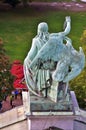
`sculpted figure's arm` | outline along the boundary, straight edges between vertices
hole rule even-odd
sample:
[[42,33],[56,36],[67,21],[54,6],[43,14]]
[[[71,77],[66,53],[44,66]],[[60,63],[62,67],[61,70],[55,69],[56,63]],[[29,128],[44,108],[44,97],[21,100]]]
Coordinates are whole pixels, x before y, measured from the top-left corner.
[[[65,27],[64,25],[65,30],[63,32],[55,33],[51,33],[50,36],[51,37],[55,36],[61,39],[61,37],[65,36],[68,34],[69,34],[69,33],[71,29],[71,21],[70,16],[66,16],[65,19]],[[59,35],[60,37],[58,37]]]
[[69,33],[71,29],[71,21],[70,16],[66,16],[65,20],[66,18],[65,22],[66,26],[64,31],[63,34],[64,35],[70,34]]

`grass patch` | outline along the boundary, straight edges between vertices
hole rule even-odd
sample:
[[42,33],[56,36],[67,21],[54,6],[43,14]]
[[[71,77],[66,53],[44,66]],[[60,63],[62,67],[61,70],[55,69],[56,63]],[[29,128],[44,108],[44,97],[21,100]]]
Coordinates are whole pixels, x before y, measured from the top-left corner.
[[38,22],[39,23],[43,21],[47,22],[49,26],[49,33],[56,32],[62,31],[63,25],[65,18],[65,16],[71,16],[72,26],[71,31],[69,35],[69,36],[72,40],[75,48],[78,49],[79,46],[81,46],[80,38],[84,29],[86,29],[86,13],[81,13],[69,12],[49,11],[45,11],[37,9],[25,8],[27,9],[16,9],[9,11],[4,12],[0,12],[0,37],[2,37],[4,42],[5,48],[9,56],[11,61],[16,60],[14,59],[19,59],[23,61],[26,55],[29,50],[31,45],[32,39],[36,34]]

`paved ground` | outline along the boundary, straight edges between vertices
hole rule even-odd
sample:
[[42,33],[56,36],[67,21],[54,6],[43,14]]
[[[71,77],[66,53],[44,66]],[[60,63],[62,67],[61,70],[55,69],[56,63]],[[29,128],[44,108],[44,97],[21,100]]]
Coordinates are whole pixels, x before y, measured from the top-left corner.
[[[50,10],[48,9],[52,10],[50,9],[55,10],[64,10],[62,11],[66,10],[69,11],[67,10],[74,11],[80,12],[78,11],[82,12],[80,11],[86,11],[86,2],[79,2],[81,3],[75,2],[49,2],[51,3],[47,2],[33,2],[29,3],[27,7],[32,7],[33,9],[33,7],[37,9],[44,10]],[[9,5],[7,4],[4,4],[0,3],[0,10],[8,10],[13,8]],[[16,8],[20,8],[24,6],[21,4],[19,4],[19,6],[18,4]]]
[[49,9],[60,10],[64,10],[77,11],[77,12],[80,11],[86,11],[86,3],[84,2],[79,2],[81,3],[75,2],[67,2],[69,3],[65,2],[54,2],[50,3],[46,2],[33,2],[29,4],[29,6],[36,7],[43,9]]
[[2,113],[6,111],[10,110],[15,107],[22,105],[23,105],[23,102],[20,95],[18,95],[17,98],[13,99],[12,104],[11,104],[10,100],[10,96],[7,96],[6,100],[3,100],[2,103],[2,107],[0,111],[0,113]]

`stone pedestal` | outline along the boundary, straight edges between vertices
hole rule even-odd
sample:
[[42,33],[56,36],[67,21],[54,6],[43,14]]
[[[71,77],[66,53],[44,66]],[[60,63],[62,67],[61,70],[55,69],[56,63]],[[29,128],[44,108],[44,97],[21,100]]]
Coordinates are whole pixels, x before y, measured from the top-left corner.
[[78,118],[74,120],[74,124],[73,128],[75,128],[72,130],[86,130],[86,118],[81,117],[81,118],[78,119]]
[[[56,103],[47,99],[41,98],[35,96],[31,96],[29,102],[30,100],[30,107],[27,107],[29,108],[25,111],[26,117],[27,115],[28,125],[28,130],[44,130],[48,129],[48,128],[53,126],[64,130],[73,130],[73,125],[74,121],[76,118],[76,117],[80,115],[79,111],[79,107],[76,99],[75,93],[72,90],[70,93],[71,97],[71,101],[69,105],[68,103],[67,105],[67,100],[65,105],[65,102],[61,102],[57,103],[59,102]],[[27,105],[25,106],[28,106],[28,99],[26,102]],[[61,107],[64,106],[63,108]],[[25,99],[27,99],[26,97]]]
[[24,112],[25,114],[30,113],[30,93],[26,91],[22,91],[22,98],[23,102]]
[[35,96],[34,95],[30,96],[30,100],[28,100],[27,104],[28,106],[28,102],[30,102],[29,105],[30,105],[30,109],[29,110],[31,111],[27,111],[26,114],[31,115],[73,115],[74,113],[74,111],[75,107],[77,111],[78,109],[76,105],[74,108],[74,105],[73,100],[75,103],[75,97],[73,96],[75,96],[72,92],[70,93],[69,94],[70,97],[66,99],[66,98],[61,99],[56,102],[53,101],[48,98],[42,98]]
[[66,115],[66,113],[69,115],[73,115],[73,105],[71,100],[70,102],[68,101],[62,100],[58,102],[54,102],[50,100],[47,98],[42,98],[35,96],[31,96],[30,99],[31,103],[30,101],[30,111],[31,115]]
[[63,130],[73,130],[73,121],[75,117],[76,116],[57,116],[53,115],[55,116],[49,115],[51,116],[46,115],[48,116],[27,116],[28,122],[29,127],[30,125],[29,130],[44,130],[48,129],[48,128],[53,126],[59,128]]

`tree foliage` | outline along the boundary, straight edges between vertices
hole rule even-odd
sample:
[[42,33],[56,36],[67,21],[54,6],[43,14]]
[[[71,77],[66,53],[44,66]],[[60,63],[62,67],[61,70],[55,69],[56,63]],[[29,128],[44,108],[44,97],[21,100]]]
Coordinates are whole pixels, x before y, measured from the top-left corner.
[[3,42],[1,38],[0,39],[0,99],[1,101],[4,97],[6,95],[10,94],[13,89],[12,85],[13,79],[10,73],[10,68],[11,64],[10,63],[9,58],[6,54],[5,49],[3,47]]
[[[86,34],[86,30],[84,30],[82,35],[80,39],[81,40],[83,49],[85,49],[86,49]],[[85,53],[86,55],[86,52]],[[84,48],[84,47],[85,47],[85,48]]]
[[80,107],[86,109],[86,66],[85,68],[81,74],[70,82],[70,86],[71,88],[75,93]]
[[14,8],[17,7],[15,6],[21,2],[18,0],[4,0],[4,3],[8,3],[9,4]]

